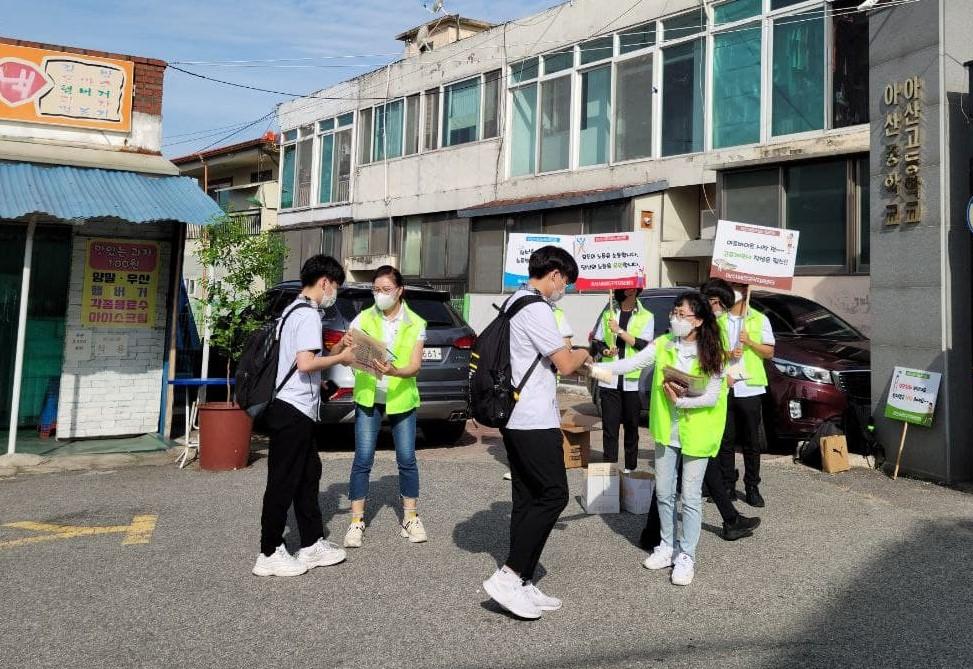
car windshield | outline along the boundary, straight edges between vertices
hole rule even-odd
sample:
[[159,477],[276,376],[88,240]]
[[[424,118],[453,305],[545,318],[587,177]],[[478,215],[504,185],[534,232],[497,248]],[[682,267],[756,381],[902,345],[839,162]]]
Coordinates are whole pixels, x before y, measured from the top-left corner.
[[755,306],[764,312],[768,318],[775,333],[792,336],[846,340],[856,340],[864,338],[857,330],[824,307],[810,300],[790,295],[764,295],[755,300]]
[[[433,328],[450,328],[460,326],[459,322],[448,304],[435,299],[411,297],[405,299],[409,307],[427,322],[427,326]],[[364,295],[347,298],[342,298],[337,301],[336,305],[342,316],[350,322],[362,311],[374,305],[373,297]]]

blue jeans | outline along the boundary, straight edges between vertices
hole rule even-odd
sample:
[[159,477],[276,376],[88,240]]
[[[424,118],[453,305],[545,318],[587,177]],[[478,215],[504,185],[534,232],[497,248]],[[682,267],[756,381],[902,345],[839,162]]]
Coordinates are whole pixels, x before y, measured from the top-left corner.
[[678,475],[677,470],[681,449],[657,445],[655,457],[656,481],[656,494],[659,508],[662,542],[673,547],[675,554],[684,553],[695,560],[695,553],[701,531],[702,521],[702,485],[709,458],[701,458],[682,456],[682,486],[681,490],[682,512],[682,522],[677,542],[675,528],[677,520],[676,501]]
[[[368,495],[369,479],[373,464],[377,442],[383,418],[387,415],[385,405],[377,405],[370,407],[356,406],[355,435],[355,456],[351,471],[349,497],[351,501],[364,500]],[[393,437],[399,474],[400,495],[405,498],[417,499],[419,495],[419,474],[415,452],[416,432],[416,414],[414,410],[401,414],[388,415]]]

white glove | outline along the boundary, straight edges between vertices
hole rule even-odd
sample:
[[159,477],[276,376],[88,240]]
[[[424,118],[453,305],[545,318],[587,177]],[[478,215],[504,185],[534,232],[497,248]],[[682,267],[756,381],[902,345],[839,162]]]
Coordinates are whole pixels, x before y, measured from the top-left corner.
[[589,375],[596,380],[605,383],[611,383],[615,375],[610,372],[607,368],[601,365],[593,364],[587,365],[589,371]]

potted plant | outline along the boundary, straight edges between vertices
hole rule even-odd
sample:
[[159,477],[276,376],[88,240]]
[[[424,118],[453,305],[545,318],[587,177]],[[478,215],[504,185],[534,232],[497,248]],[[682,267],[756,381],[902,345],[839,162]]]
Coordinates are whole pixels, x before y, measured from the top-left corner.
[[248,414],[234,402],[230,379],[248,336],[263,324],[252,315],[262,312],[261,301],[265,287],[279,277],[287,249],[278,233],[266,230],[256,235],[248,233],[242,218],[225,214],[203,227],[195,255],[208,272],[202,283],[206,300],[205,321],[207,325],[209,346],[225,355],[227,361],[226,376],[227,400],[223,402],[209,402],[199,405],[200,445],[200,466],[209,470],[239,469],[247,466],[249,459],[252,422]]

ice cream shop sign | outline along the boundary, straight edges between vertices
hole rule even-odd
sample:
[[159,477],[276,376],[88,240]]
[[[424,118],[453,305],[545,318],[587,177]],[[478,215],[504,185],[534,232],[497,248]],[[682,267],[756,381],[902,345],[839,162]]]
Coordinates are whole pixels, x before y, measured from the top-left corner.
[[0,44],[0,121],[14,121],[128,132],[131,127],[132,99],[134,66],[131,62],[4,44]]

